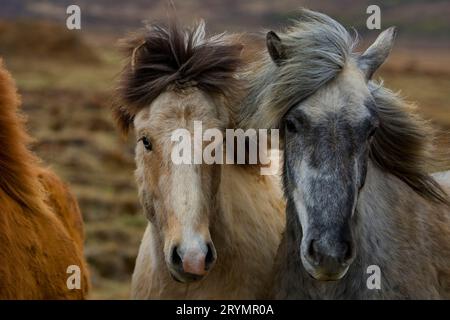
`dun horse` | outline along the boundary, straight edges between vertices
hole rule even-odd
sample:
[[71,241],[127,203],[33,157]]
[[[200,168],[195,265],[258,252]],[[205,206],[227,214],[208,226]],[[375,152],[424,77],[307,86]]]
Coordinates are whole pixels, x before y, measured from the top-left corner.
[[267,286],[284,223],[284,206],[281,189],[275,177],[261,176],[259,167],[242,165],[174,164],[171,159],[172,149],[177,142],[171,142],[171,135],[176,129],[185,128],[193,135],[194,121],[201,121],[204,128],[218,128],[224,133],[226,128],[233,128],[242,85],[236,76],[240,66],[242,46],[235,37],[224,35],[206,37],[203,22],[191,29],[180,28],[174,21],[168,28],[156,25],[149,27],[145,34],[129,41],[128,52],[131,62],[126,66],[119,90],[123,104],[117,106],[114,111],[118,124],[126,133],[130,128],[134,129],[137,142],[135,150],[137,167],[136,174],[140,200],[149,223],[141,244],[132,281],[132,297],[139,299],[244,299],[263,298],[267,296]]
[[[0,152],[0,299],[80,299],[86,297],[88,286],[88,275],[83,256],[83,226],[82,217],[76,201],[69,191],[51,171],[42,167],[41,162],[26,148],[30,140],[25,131],[23,118],[18,113],[19,100],[14,83],[8,72],[4,69],[0,59],[0,135],[2,142]],[[67,273],[68,267],[74,265],[81,269],[81,289],[68,288],[67,281],[72,273]],[[75,278],[73,284],[77,284]]]
[[[390,27],[362,54],[353,53],[355,41],[341,25],[326,15],[302,9],[298,22],[284,33],[278,35],[272,31],[267,34],[268,52],[247,75],[251,82],[251,89],[242,109],[242,126],[253,127],[282,128],[284,136],[284,187],[287,200],[287,225],[277,257],[275,298],[357,298],[361,299],[394,298],[450,298],[450,228],[449,183],[444,187],[444,175],[441,175],[441,184],[426,172],[432,163],[431,132],[427,124],[412,113],[409,106],[397,95],[370,78],[387,57],[392,47],[396,31]],[[373,271],[375,278],[368,279]]]

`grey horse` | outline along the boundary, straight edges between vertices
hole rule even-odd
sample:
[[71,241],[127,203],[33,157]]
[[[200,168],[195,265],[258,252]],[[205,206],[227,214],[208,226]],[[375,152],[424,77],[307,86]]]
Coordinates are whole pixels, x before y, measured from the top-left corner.
[[412,113],[409,106],[399,96],[371,78],[390,53],[396,33],[396,28],[386,29],[364,53],[354,53],[356,40],[342,25],[326,15],[303,9],[298,21],[283,33],[267,32],[267,51],[249,69],[245,76],[251,83],[249,93],[245,100],[240,125],[245,128],[279,128],[284,141],[284,188],[287,201],[287,225],[277,256],[273,297],[283,299],[450,299],[450,228],[449,183],[448,174],[432,176],[427,173],[432,166],[432,132],[427,123]]

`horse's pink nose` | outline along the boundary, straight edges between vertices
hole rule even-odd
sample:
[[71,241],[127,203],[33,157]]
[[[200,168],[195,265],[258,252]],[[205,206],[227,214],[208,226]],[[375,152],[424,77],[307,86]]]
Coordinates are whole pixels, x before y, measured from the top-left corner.
[[172,266],[177,270],[184,273],[189,274],[196,276],[203,276],[210,270],[214,263],[216,259],[216,254],[215,249],[212,243],[209,243],[206,247],[206,252],[198,248],[194,249],[189,249],[184,252],[180,252],[179,248],[175,246],[172,251],[172,255],[171,262]]
[[207,271],[205,267],[206,261],[206,256],[207,255],[202,252],[196,251],[192,252],[186,252],[182,260],[183,272],[201,276],[205,275]]

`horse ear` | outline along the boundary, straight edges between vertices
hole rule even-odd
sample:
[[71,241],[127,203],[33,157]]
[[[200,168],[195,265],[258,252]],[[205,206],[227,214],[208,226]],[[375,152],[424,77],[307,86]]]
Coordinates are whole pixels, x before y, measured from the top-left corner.
[[277,34],[273,31],[269,31],[266,36],[266,43],[268,51],[273,61],[278,65],[282,64],[281,63],[285,58],[285,54],[283,45],[281,40]]
[[381,33],[375,41],[359,58],[358,62],[359,66],[364,73],[367,80],[370,80],[375,72],[387,58],[393,46],[397,31],[396,27],[391,27]]

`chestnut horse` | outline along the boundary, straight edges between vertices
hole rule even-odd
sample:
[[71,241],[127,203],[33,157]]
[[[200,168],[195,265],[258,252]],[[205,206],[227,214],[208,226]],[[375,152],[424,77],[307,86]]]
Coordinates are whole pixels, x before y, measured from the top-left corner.
[[[52,172],[41,165],[40,160],[26,147],[30,141],[24,127],[24,121],[18,110],[19,100],[13,80],[8,72],[4,68],[0,59],[0,135],[2,142],[0,150],[0,293],[0,299],[85,299],[88,289],[88,275],[83,255],[83,226],[82,217],[76,201],[65,185]],[[80,288],[77,287],[78,282],[74,277],[80,275]]]
[[175,130],[183,128],[188,136],[194,135],[194,121],[201,121],[205,129],[214,128],[224,133],[226,128],[233,128],[242,86],[236,75],[240,67],[242,46],[236,36],[219,35],[206,38],[203,22],[191,29],[184,29],[174,22],[168,27],[150,26],[143,36],[129,41],[128,52],[130,63],[126,66],[119,90],[122,104],[115,107],[114,112],[119,125],[125,133],[133,127],[136,137],[136,174],[140,200],[149,223],[140,247],[132,282],[132,298],[141,299],[250,299],[267,297],[274,259],[284,225],[284,203],[277,176],[262,176],[258,165],[190,164],[176,164],[171,161],[172,148],[177,145],[170,137]]

